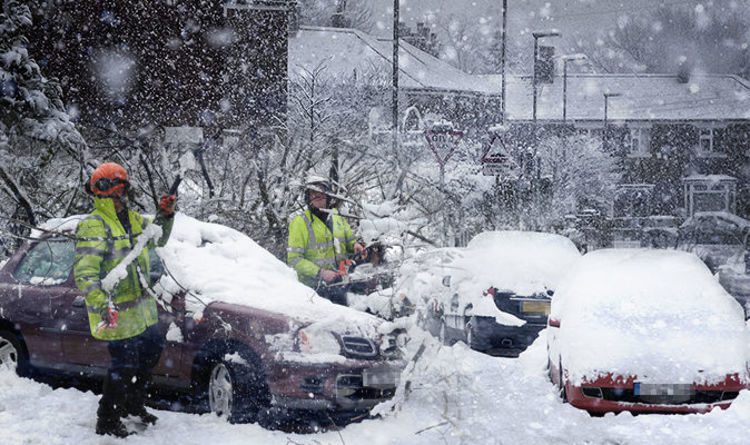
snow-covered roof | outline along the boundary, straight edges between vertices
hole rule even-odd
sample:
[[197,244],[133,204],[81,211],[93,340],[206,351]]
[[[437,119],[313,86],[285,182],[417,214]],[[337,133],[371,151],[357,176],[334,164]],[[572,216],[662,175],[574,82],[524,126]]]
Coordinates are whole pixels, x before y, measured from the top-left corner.
[[[608,119],[612,121],[625,120],[699,120],[703,121],[743,119],[750,119],[750,83],[736,76],[723,74],[710,74],[694,75],[685,83],[680,82],[677,75],[665,74],[567,74],[567,120],[590,121],[602,121],[604,116],[604,93],[621,93],[622,96],[608,98]],[[509,120],[531,120],[533,104],[532,76],[509,76],[507,82],[507,115]],[[562,120],[563,96],[563,76],[555,76],[553,84],[538,84],[537,120]],[[499,88],[501,75],[482,75],[477,77],[488,83],[484,88]]]
[[[326,64],[326,70],[329,75],[351,78],[355,73],[359,75],[368,72],[390,72],[392,61],[392,40],[377,38],[355,29],[315,27],[302,26],[289,40],[289,54],[288,65],[290,78],[298,76],[301,68],[311,71],[322,63]],[[499,94],[500,90],[499,85],[493,89],[491,83],[485,79],[470,75],[427,53],[401,40],[399,55],[399,66],[400,70],[399,85],[405,89],[456,91],[472,93]]]

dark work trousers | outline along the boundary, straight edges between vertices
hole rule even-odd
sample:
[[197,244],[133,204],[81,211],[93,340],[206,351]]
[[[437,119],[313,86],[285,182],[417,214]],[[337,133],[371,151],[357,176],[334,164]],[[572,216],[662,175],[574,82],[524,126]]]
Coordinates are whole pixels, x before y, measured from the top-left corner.
[[97,415],[101,419],[114,422],[130,414],[137,414],[144,411],[147,387],[151,377],[152,370],[158,362],[164,346],[164,336],[157,324],[148,328],[140,335],[122,340],[110,341],[108,347],[111,357],[111,363],[105,378]]

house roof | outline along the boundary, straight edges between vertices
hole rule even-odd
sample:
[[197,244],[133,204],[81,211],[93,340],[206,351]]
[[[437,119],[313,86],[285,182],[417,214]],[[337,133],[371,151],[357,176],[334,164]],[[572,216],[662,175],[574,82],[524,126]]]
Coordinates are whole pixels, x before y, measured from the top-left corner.
[[[739,120],[750,119],[750,83],[736,76],[721,74],[695,74],[684,84],[673,74],[574,74],[567,75],[567,119],[578,121],[602,121],[604,113],[604,93],[622,93],[620,97],[611,97],[608,102],[608,118],[613,121],[688,120],[692,121]],[[355,29],[302,26],[290,39],[288,65],[290,78],[294,79],[304,69],[311,71],[322,64],[330,75],[348,79],[368,73],[384,73],[389,83],[392,54],[392,40],[375,37]],[[500,96],[502,75],[470,75],[431,55],[401,40],[399,47],[400,88],[428,92],[451,92]],[[532,119],[532,76],[508,76],[506,115],[509,120],[523,121]],[[537,120],[562,121],[563,78],[557,74],[552,84],[538,84]]]
[[[321,64],[325,64],[328,74],[351,79],[355,72],[359,75],[369,72],[387,73],[389,81],[392,62],[392,39],[379,39],[355,29],[315,27],[303,26],[289,40],[289,74],[292,79],[299,74],[302,68],[311,71]],[[490,89],[490,81],[470,75],[431,55],[401,40],[399,47],[399,83],[401,88],[420,90],[435,90],[490,94],[499,94],[499,88]]]
[[[719,74],[694,75],[685,83],[681,83],[676,75],[660,74],[567,74],[567,99],[566,112],[568,120],[591,121],[602,121],[604,113],[604,93],[622,93],[620,97],[610,97],[608,101],[608,120],[729,120],[750,119],[750,83],[736,76]],[[509,76],[507,83],[507,117],[511,120],[532,120],[533,92],[530,76]],[[538,84],[537,120],[562,120],[563,82],[562,76],[555,76],[553,84]],[[499,85],[502,76],[496,75],[478,76],[491,85]]]

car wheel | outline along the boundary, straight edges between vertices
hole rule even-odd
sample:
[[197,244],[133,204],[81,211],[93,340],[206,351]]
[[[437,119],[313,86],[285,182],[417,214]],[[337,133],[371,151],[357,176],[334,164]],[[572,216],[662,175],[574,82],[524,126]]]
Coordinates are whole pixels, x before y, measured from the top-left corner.
[[28,360],[26,356],[25,351],[16,335],[8,331],[4,331],[0,330],[0,369],[5,369],[15,371],[18,375],[25,376],[28,369]]
[[208,399],[208,409],[218,416],[225,418],[231,423],[249,423],[259,421],[264,418],[263,414],[270,406],[270,397],[265,379],[258,360],[247,353],[230,353],[211,364],[206,388]]
[[209,395],[209,409],[220,417],[229,417],[232,411],[233,405],[234,386],[236,385],[228,368],[224,363],[218,363],[212,370],[209,379],[208,391]]

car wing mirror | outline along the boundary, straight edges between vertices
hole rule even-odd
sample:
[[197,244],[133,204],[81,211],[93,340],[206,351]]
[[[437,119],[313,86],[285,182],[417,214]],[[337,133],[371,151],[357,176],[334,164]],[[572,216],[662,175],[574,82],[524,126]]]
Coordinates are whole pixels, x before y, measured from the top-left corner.
[[447,275],[442,278],[442,285],[445,287],[450,287],[451,285],[451,276],[449,275]]
[[548,326],[551,327],[560,328],[561,323],[560,319],[550,317],[548,320]]

